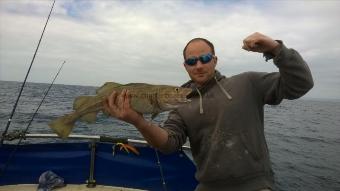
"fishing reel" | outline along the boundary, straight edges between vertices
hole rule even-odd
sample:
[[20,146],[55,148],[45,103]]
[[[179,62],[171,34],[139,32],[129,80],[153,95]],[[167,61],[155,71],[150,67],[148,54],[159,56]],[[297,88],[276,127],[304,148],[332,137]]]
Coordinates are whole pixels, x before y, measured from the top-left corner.
[[4,135],[1,135],[1,139],[7,141],[12,141],[18,139],[24,139],[27,137],[25,136],[27,132],[25,132],[22,130],[15,130],[15,131],[8,133]]

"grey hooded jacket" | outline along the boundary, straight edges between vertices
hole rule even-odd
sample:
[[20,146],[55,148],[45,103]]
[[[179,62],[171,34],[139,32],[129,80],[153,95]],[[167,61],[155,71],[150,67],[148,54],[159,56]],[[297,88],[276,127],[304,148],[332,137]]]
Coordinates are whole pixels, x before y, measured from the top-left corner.
[[182,86],[191,87],[195,89],[189,96],[192,101],[188,104],[170,113],[163,127],[169,134],[168,143],[160,150],[166,153],[172,152],[180,149],[188,137],[190,142],[193,158],[197,168],[195,176],[199,183],[196,190],[201,191],[240,190],[259,190],[265,188],[273,188],[274,183],[267,145],[264,134],[264,105],[269,104],[273,105],[278,104],[284,99],[295,99],[300,97],[313,87],[313,80],[310,70],[298,52],[292,49],[288,49],[282,44],[281,52],[274,58],[274,64],[279,68],[279,72],[270,73],[248,72],[227,78],[216,71],[215,77],[200,88],[196,88],[191,80]]

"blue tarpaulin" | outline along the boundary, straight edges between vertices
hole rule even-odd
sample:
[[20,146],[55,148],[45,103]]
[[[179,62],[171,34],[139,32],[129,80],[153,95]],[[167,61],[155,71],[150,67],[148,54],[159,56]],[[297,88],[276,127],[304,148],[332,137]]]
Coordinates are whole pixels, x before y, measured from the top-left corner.
[[[65,184],[85,184],[89,177],[90,161],[90,149],[88,143],[49,143],[47,144],[36,144],[20,145],[5,172],[0,178],[0,185],[21,184],[38,184],[39,176],[44,172],[50,170],[54,172],[64,179]],[[126,187],[150,190],[163,190],[161,171],[157,161],[155,150],[147,146],[138,146],[139,155],[125,152],[124,150],[116,149],[113,156],[113,144],[105,143],[96,143],[96,153],[94,178],[97,184],[115,186]],[[164,155],[159,152],[160,161],[167,190],[172,191],[187,191],[194,190],[197,183],[194,177],[195,167],[191,160],[182,152],[178,152],[170,155]],[[4,144],[0,149],[0,168],[3,169],[10,153],[14,150],[14,145]]]

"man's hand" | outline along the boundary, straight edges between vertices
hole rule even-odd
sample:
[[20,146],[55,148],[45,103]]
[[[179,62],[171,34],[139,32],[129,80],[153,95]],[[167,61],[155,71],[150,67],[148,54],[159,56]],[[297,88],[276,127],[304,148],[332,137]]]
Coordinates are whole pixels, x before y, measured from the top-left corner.
[[143,116],[135,111],[130,107],[130,96],[127,90],[123,90],[119,96],[117,92],[113,91],[104,103],[104,110],[112,116],[136,126],[141,120],[144,120]]
[[271,53],[276,56],[279,52],[281,48],[280,43],[274,40],[269,37],[257,32],[255,32],[243,40],[243,46],[242,48],[248,51],[250,51],[262,53]]
[[151,145],[156,148],[161,148],[167,143],[168,139],[168,135],[167,131],[161,128],[157,125],[152,124],[152,123],[145,120],[141,114],[133,110],[130,106],[130,96],[127,90],[123,90],[118,96],[118,93],[113,91],[104,103],[104,110],[112,116],[129,123],[135,126],[141,133],[146,141]]

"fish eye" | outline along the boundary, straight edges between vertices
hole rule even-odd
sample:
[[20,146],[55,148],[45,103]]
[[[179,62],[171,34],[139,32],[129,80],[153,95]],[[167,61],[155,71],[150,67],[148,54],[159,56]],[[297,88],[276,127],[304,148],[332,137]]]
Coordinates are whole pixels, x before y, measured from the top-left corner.
[[178,92],[179,90],[179,88],[175,88],[175,91]]

